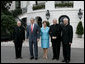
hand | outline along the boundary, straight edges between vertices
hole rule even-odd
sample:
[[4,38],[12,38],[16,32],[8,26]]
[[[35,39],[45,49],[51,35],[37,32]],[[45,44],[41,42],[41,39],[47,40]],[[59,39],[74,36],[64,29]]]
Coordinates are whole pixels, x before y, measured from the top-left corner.
[[71,43],[70,41],[69,45],[73,44]]
[[37,39],[37,43],[39,40],[40,39]]
[[29,39],[25,39],[26,43]]
[[53,36],[52,39],[56,39],[57,38]]
[[14,43],[14,40],[13,41]]
[[38,30],[37,33],[39,33]]
[[54,36],[51,38],[54,39]]
[[56,37],[53,38],[56,39]]

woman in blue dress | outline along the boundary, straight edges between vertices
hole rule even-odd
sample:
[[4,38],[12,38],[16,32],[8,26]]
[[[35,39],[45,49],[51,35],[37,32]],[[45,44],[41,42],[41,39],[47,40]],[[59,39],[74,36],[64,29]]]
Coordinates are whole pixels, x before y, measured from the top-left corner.
[[47,59],[47,50],[49,47],[49,27],[47,27],[47,22],[45,21],[43,21],[43,27],[41,29],[41,48],[43,48],[44,53],[43,58]]

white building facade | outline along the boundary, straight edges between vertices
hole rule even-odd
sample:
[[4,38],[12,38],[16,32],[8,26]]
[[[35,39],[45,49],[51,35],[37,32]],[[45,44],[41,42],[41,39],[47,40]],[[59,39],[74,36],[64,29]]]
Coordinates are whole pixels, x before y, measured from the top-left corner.
[[[55,7],[55,4],[58,3],[62,3],[62,1],[36,1],[38,2],[34,1],[20,1],[20,5],[21,3],[20,7],[22,8],[23,12],[19,17],[20,19],[25,18],[27,18],[26,22],[27,24],[27,26],[30,22],[30,18],[35,18],[36,20],[36,17],[39,17],[43,20],[41,21],[47,20],[46,17],[46,12],[48,9],[50,13],[50,17],[48,21],[49,21],[51,25],[52,23],[52,21],[55,17],[58,21],[59,23],[59,18],[64,15],[68,16],[70,19],[70,23],[73,27],[74,35],[74,37],[77,37],[76,33],[75,35],[77,25],[80,20],[78,16],[79,9],[81,9],[83,14],[81,21],[82,21],[84,27],[84,1],[70,1],[71,4],[72,2],[72,7]],[[38,4],[38,5],[43,3],[45,6],[45,7],[41,9],[35,10],[33,10],[33,6]],[[10,10],[14,10],[16,5],[15,6],[16,1],[13,1],[11,6]],[[84,38],[84,35],[83,36]]]

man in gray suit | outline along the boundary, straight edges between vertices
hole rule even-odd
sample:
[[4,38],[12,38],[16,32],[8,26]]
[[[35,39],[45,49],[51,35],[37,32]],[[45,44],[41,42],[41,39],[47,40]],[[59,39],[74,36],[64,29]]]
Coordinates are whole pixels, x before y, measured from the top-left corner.
[[[37,42],[39,41],[40,35],[40,27],[36,24],[34,22],[34,18],[31,18],[30,20],[31,24],[27,26],[27,38],[29,38],[29,44],[30,56],[31,56],[30,59],[34,59],[34,56],[36,61],[38,58],[38,47]],[[34,55],[33,52],[33,45],[34,47]]]

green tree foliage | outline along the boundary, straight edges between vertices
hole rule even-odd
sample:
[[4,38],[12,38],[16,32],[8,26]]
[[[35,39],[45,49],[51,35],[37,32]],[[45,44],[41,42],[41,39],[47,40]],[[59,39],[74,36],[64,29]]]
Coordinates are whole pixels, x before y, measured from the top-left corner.
[[[1,28],[2,30],[1,31],[5,31],[5,32],[2,33],[12,33],[13,30],[13,28],[16,25],[15,19],[12,16],[9,15],[6,15],[6,14],[2,13],[2,15],[1,15]],[[6,31],[6,30],[8,30]]]
[[84,31],[83,24],[82,26],[82,21],[80,21],[77,26],[76,33],[76,34],[81,35],[83,35]]
[[11,11],[11,12],[14,18],[15,16],[15,19],[18,15],[22,14],[22,9],[20,8],[16,9]]
[[[10,11],[9,12],[10,6],[12,1],[1,1],[1,37],[4,35],[8,35],[7,34],[11,35],[13,31],[13,28],[16,24],[15,18],[13,16]],[[5,37],[6,37],[7,36],[5,36]]]

